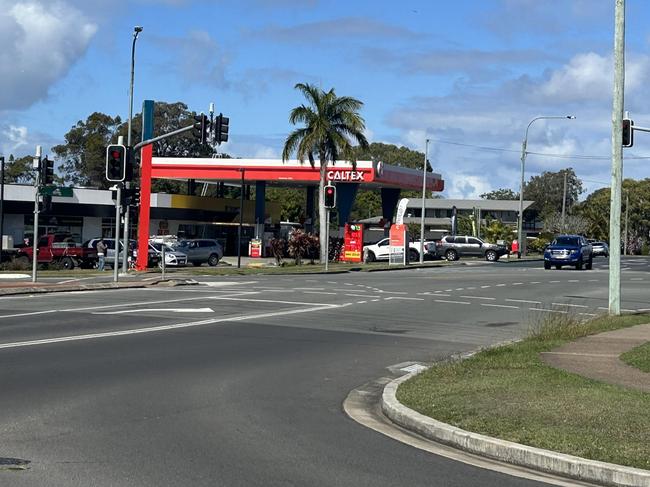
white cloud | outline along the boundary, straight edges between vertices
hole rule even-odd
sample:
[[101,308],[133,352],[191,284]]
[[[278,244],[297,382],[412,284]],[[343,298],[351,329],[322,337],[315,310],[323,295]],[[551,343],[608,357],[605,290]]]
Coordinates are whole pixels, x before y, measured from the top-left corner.
[[3,153],[11,153],[15,151],[21,147],[27,145],[27,137],[28,133],[27,128],[28,127],[20,126],[9,125],[9,127],[3,131],[3,135],[6,140],[3,146]]
[[49,2],[34,0],[17,1],[0,0],[0,44],[3,48],[0,52],[0,109],[16,109],[25,108],[46,96],[51,85],[66,74],[73,63],[83,55],[96,30],[96,26],[87,20],[79,10],[63,2]]
[[478,199],[481,194],[488,192],[492,189],[492,186],[485,177],[471,174],[451,173],[444,178],[446,181],[446,195],[450,198]]

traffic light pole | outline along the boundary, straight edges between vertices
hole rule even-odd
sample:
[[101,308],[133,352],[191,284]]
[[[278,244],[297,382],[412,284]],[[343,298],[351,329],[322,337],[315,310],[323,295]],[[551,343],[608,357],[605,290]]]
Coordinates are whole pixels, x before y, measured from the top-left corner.
[[328,207],[326,210],[326,227],[325,250],[325,272],[328,272],[329,252],[329,237],[330,215],[330,210]]
[[39,206],[40,173],[40,171],[36,171],[35,180],[35,184],[34,188],[35,190],[34,211],[33,234],[33,240],[32,245],[33,249],[32,268],[32,282],[37,282],[37,270],[38,262],[37,258],[38,248],[38,244]]
[[[121,202],[122,185],[120,183],[116,184],[117,190],[115,212],[115,240],[114,238],[115,246],[114,252],[113,271],[113,281],[118,283],[119,255],[120,233],[120,224]],[[126,254],[126,247],[125,252]]]

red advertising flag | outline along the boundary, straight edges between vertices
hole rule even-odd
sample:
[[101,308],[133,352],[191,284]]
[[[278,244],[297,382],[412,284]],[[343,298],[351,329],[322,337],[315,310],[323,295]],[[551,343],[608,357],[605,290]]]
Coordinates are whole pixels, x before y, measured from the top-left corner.
[[344,233],[344,246],[341,258],[342,261],[351,262],[362,262],[363,256],[363,225],[359,224],[347,224],[346,222]]

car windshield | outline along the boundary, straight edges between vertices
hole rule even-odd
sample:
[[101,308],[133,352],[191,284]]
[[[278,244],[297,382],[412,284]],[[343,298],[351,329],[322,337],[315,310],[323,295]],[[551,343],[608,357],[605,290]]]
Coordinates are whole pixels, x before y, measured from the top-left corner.
[[[152,247],[159,252],[163,252],[162,251],[163,244],[159,243],[151,243]],[[165,244],[165,252],[173,252],[174,249],[168,245]]]
[[555,245],[563,245],[578,246],[579,244],[579,239],[580,238],[576,237],[560,236],[562,237],[557,237],[554,242]]

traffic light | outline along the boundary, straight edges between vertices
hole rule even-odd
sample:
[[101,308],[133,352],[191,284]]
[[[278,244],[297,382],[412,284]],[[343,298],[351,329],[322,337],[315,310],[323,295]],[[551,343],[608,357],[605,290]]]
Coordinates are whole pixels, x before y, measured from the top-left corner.
[[51,213],[53,208],[52,197],[51,195],[43,195],[42,200],[42,206],[41,211],[44,213]]
[[114,182],[120,182],[125,180],[126,172],[126,167],[127,151],[125,146],[116,144],[107,146],[106,161],[106,180]]
[[208,132],[210,125],[209,119],[205,114],[201,113],[200,115],[195,115],[194,118],[196,122],[194,125],[194,134],[200,141],[202,145],[208,142]]
[[622,147],[633,147],[633,132],[634,132],[633,128],[634,122],[630,119],[623,119],[622,130]]
[[324,195],[325,207],[330,209],[336,207],[336,187],[332,185],[327,185],[324,189]]
[[229,117],[224,117],[221,112],[217,118],[216,116],[215,125],[215,141],[219,144],[222,142],[228,142],[229,122]]
[[137,188],[131,188],[131,206],[135,207],[139,207],[140,205],[140,188],[135,187]]
[[49,160],[47,156],[41,160],[40,166],[41,174],[41,185],[45,186],[53,184],[54,180],[54,160]]

